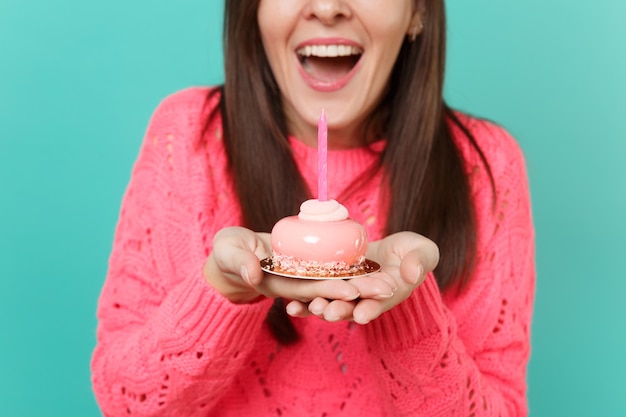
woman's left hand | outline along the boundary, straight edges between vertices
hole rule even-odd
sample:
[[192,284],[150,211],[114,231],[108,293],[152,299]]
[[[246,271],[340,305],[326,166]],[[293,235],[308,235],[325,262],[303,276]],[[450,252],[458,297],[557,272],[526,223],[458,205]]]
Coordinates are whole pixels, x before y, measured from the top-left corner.
[[[366,324],[397,305],[409,297],[413,290],[421,284],[429,273],[436,267],[439,261],[439,250],[436,244],[430,240],[418,234],[411,232],[399,232],[375,242],[370,242],[368,249],[367,257],[381,264],[381,271],[373,275],[388,282],[395,290],[388,298],[366,298],[362,297],[354,301],[332,300],[321,298],[316,298],[307,304],[299,301],[290,301],[286,307],[288,314],[294,317],[304,317],[313,315],[328,321],[352,320],[360,324]],[[349,282],[356,287],[367,286],[370,277],[351,278]],[[361,294],[367,293],[363,290]]]

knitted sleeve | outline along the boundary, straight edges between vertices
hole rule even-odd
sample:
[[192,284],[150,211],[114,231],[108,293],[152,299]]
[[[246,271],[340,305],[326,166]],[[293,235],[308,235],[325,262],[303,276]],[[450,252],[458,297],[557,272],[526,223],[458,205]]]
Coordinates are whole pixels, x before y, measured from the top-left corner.
[[535,277],[534,254],[534,232],[531,216],[529,192],[524,160],[518,145],[504,130],[481,121],[473,130],[490,164],[495,179],[496,197],[494,205],[488,176],[476,158],[469,158],[470,168],[479,229],[478,265],[468,287],[461,293],[441,293],[432,274],[405,302],[368,325],[368,334],[373,352],[378,357],[376,365],[383,389],[392,400],[390,415],[415,415],[469,417],[490,416],[527,416],[526,385],[526,369],[530,351],[530,326]]
[[[233,305],[212,289],[203,279],[202,266],[210,250],[211,227],[217,222],[209,217],[216,214],[220,191],[211,180],[211,169],[223,171],[223,166],[208,166],[207,151],[197,143],[202,127],[200,115],[204,106],[205,91],[191,89],[170,96],[158,107],[151,121],[122,204],[107,276],[98,304],[97,344],[92,357],[92,383],[97,400],[104,414],[110,416],[205,415],[218,401],[243,363],[252,346],[270,306],[270,300],[248,305]],[[204,245],[197,244],[203,240],[193,235],[204,229]],[[219,210],[228,213],[234,210]]]

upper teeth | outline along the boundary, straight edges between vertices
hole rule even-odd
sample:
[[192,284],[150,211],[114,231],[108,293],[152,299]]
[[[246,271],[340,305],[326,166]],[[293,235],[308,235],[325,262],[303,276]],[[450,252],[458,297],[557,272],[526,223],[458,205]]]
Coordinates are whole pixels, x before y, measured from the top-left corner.
[[308,45],[297,50],[297,54],[307,57],[311,56],[324,57],[334,57],[343,56],[358,55],[362,53],[362,49],[358,47],[354,46],[346,45]]

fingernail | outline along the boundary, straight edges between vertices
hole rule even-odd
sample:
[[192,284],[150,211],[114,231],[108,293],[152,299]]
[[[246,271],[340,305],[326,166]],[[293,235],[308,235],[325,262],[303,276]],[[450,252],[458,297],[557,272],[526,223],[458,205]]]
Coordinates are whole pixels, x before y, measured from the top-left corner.
[[362,315],[354,315],[353,318],[356,323],[362,325],[364,325],[370,322],[371,321],[364,317],[359,317]]
[[313,314],[317,316],[321,315],[323,312],[323,308],[316,307],[318,308],[309,308],[309,311]]
[[424,270],[422,265],[418,265],[417,273],[412,282],[414,284],[416,284],[421,280]]
[[379,299],[386,299],[391,298],[394,294],[392,293],[390,294],[379,294],[374,297],[374,298]]
[[249,277],[247,269],[244,264],[241,267],[241,272],[240,274],[242,278],[248,285],[252,286],[252,284]]
[[297,305],[291,304],[291,303],[286,306],[286,310],[287,314],[293,317],[294,317],[300,313],[301,311],[300,307]]
[[353,301],[360,297],[360,293],[356,292],[358,293],[356,293],[352,295],[346,296],[341,299],[344,301]]

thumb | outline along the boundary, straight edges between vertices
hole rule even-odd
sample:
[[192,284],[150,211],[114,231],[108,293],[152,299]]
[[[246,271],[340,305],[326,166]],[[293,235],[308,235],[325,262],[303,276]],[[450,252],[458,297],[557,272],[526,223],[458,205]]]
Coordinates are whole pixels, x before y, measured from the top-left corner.
[[402,258],[400,266],[400,275],[405,282],[412,285],[418,285],[422,283],[425,278],[427,271],[425,271],[424,265],[421,256],[421,254],[418,250],[414,250],[409,252]]
[[254,286],[259,285],[264,275],[259,261],[270,256],[272,252],[268,249],[270,245],[269,233],[255,233],[254,245],[250,248],[252,252],[242,256],[241,263],[241,276],[249,285]]
[[428,273],[433,271],[439,262],[439,249],[433,242],[423,237],[418,248],[409,251],[403,256],[400,265],[400,273],[403,280],[408,283],[414,285],[418,285],[422,283]]

